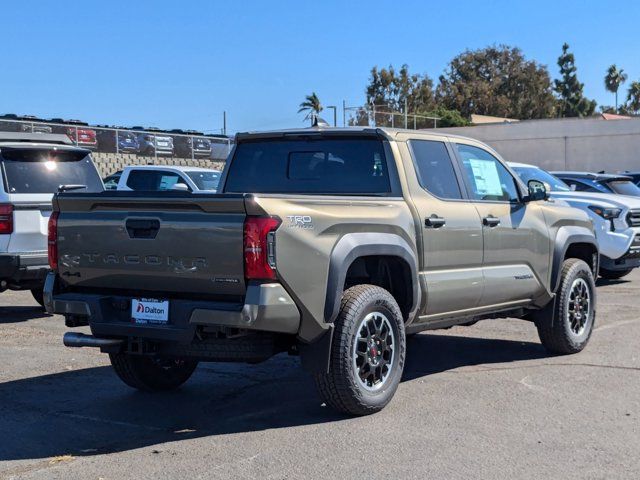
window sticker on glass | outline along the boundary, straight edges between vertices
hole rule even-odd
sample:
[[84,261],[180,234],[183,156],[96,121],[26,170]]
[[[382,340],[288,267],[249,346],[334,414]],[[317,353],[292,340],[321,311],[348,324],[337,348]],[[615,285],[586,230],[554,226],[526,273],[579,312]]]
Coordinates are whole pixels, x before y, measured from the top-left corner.
[[499,197],[503,195],[503,191],[496,163],[490,160],[470,159],[468,161],[474,176],[475,188],[476,192],[481,196],[497,196]]

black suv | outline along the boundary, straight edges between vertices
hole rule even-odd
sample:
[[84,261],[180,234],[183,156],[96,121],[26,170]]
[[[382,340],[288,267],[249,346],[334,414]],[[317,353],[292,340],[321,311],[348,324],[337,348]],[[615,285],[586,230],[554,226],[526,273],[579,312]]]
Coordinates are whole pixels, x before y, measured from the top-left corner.
[[640,187],[638,187],[631,176],[626,174],[617,174],[578,172],[555,171],[551,173],[563,181],[575,191],[580,191],[626,195],[640,197]]

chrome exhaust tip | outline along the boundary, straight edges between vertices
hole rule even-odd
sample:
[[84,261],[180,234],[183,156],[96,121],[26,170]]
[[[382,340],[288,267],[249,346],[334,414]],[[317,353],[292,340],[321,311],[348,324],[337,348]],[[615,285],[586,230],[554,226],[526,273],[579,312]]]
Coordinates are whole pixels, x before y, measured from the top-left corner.
[[95,347],[99,348],[110,347],[116,347],[122,345],[125,341],[122,339],[113,339],[97,338],[93,336],[80,333],[69,332],[64,334],[63,339],[63,344],[68,347],[76,348],[83,347]]

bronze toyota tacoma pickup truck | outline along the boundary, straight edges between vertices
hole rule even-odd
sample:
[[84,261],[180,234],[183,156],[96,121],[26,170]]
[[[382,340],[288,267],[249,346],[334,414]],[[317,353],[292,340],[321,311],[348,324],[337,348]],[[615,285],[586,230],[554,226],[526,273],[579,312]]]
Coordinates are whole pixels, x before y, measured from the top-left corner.
[[303,366],[314,374],[322,400],[339,410],[360,416],[382,409],[394,395],[402,375],[407,334],[489,318],[518,317],[535,322],[542,344],[551,352],[569,354],[584,349],[594,326],[598,248],[587,214],[548,200],[543,184],[534,180],[525,187],[492,149],[474,140],[435,133],[368,128],[348,129],[310,129],[239,134],[216,194],[105,191],[101,193],[64,192],[55,196],[49,230],[49,256],[53,271],[47,279],[44,294],[47,311],[65,315],[67,327],[89,326],[92,334],[66,333],[65,345],[96,347],[109,354],[114,370],[127,385],[144,390],[173,389],[186,382],[200,361],[260,362],[282,351],[300,355]]

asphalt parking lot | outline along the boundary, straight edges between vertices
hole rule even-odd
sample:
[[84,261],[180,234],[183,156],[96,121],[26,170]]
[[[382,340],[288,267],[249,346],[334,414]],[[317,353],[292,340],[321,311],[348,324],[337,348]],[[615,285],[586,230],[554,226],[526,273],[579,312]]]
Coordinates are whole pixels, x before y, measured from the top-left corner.
[[261,365],[203,364],[187,385],[177,392],[155,395],[132,391],[118,380],[109,367],[107,357],[92,349],[68,349],[62,346],[63,319],[39,311],[28,293],[6,292],[0,295],[0,478],[120,479],[125,478],[335,478],[564,478],[640,478],[640,300],[640,274],[638,270],[626,280],[599,284],[597,324],[590,345],[578,356],[549,357],[538,343],[534,325],[519,320],[496,320],[419,335],[409,341],[404,380],[391,404],[380,414],[362,418],[341,417],[320,404],[312,382],[299,367],[297,358],[280,355]]

